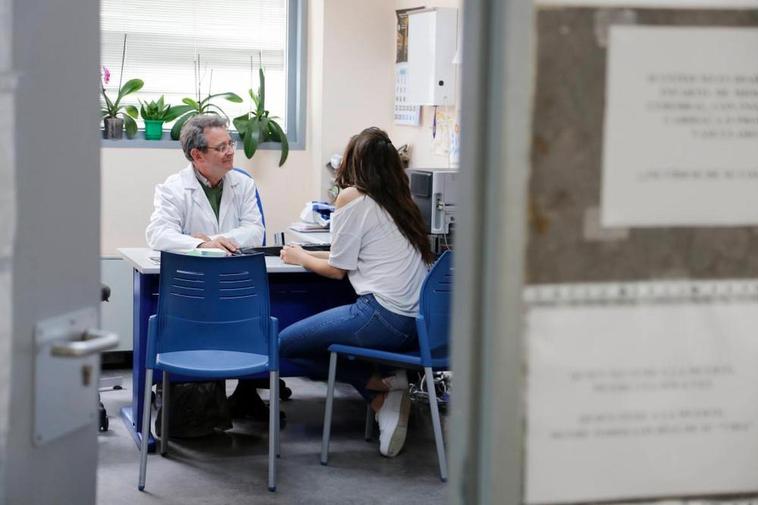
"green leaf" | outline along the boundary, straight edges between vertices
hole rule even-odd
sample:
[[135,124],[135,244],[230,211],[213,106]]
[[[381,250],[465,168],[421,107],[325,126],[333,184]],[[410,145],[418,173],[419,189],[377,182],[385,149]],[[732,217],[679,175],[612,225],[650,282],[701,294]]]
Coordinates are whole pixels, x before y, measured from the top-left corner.
[[126,132],[127,138],[132,139],[137,133],[137,125],[133,118],[127,114],[123,114],[124,123]]
[[243,99],[236,94],[231,92],[224,92],[226,93],[221,93],[208,96],[199,103],[204,104],[208,102],[213,98],[222,97],[231,102],[236,103],[242,103]]
[[259,126],[259,133],[258,137],[259,139],[259,143],[264,143],[266,134],[269,128],[269,120],[266,118],[259,118],[258,122]]
[[192,107],[188,105],[179,105],[175,106],[170,106],[164,115],[164,121],[168,123],[172,121],[186,113],[192,109]]
[[157,104],[158,109],[162,111],[165,107],[164,101],[164,97],[162,94],[161,97],[158,99]]
[[199,112],[202,110],[200,104],[191,98],[185,98],[181,100],[183,103],[188,105],[192,107],[195,110]]
[[258,110],[265,110],[265,80],[263,68],[259,68],[259,82],[260,82],[258,94],[259,100],[258,106]]
[[118,102],[125,96],[135,92],[139,90],[144,86],[144,82],[139,79],[133,79],[126,82],[121,88],[118,95],[117,102]]
[[259,99],[258,97],[250,87],[249,92],[249,94],[251,98],[252,99],[256,109],[256,113],[258,107]]
[[124,107],[126,114],[127,114],[133,118],[136,119],[140,116],[139,115],[137,108],[133,105],[128,105]]
[[243,103],[243,99],[241,97],[234,93],[226,93],[224,97],[227,100],[234,103]]
[[189,119],[197,114],[197,113],[194,109],[179,118],[175,123],[171,130],[170,135],[173,140],[178,140],[180,136],[181,130],[185,123]]
[[232,120],[234,126],[240,135],[240,137],[244,135],[248,128],[248,114],[244,114],[237,117]]
[[243,145],[245,154],[248,159],[252,158],[256,151],[259,143],[258,141],[259,135],[259,124],[255,121],[250,121],[248,130],[243,139]]
[[281,154],[279,164],[280,168],[285,163],[288,156],[289,150],[289,146],[287,137],[285,133],[278,124],[274,121],[270,121],[271,128],[275,134],[278,138],[281,145]]
[[106,103],[106,107],[108,110],[108,115],[111,117],[115,117],[115,115],[118,111],[114,109],[114,107],[113,103],[109,98],[105,92],[106,91],[102,88],[101,87],[102,94],[104,98]]

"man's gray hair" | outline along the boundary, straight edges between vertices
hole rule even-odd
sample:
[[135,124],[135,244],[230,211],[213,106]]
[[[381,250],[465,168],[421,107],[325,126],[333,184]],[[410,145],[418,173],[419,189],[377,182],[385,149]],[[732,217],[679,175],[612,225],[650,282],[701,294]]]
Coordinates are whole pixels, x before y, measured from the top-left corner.
[[228,128],[228,120],[217,114],[212,113],[210,114],[200,114],[193,117],[187,121],[181,130],[180,137],[180,142],[185,156],[189,161],[193,161],[191,154],[192,149],[198,149],[202,151],[208,149],[208,144],[204,134],[205,128]]

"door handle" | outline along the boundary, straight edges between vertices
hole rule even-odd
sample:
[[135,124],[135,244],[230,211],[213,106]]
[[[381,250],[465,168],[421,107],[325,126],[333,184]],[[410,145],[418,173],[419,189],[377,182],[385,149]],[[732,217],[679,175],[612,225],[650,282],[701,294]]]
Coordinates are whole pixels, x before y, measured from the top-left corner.
[[89,328],[76,339],[54,344],[51,348],[51,355],[58,357],[80,357],[92,355],[115,347],[119,344],[119,336],[115,333],[94,328]]

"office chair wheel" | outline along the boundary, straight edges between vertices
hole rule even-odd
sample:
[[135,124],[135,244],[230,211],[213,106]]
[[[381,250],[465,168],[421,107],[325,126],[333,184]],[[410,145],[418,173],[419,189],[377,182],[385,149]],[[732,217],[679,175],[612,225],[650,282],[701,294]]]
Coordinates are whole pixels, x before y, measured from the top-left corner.
[[291,397],[293,392],[292,392],[291,388],[287,387],[285,382],[281,379],[279,379],[279,390],[280,394],[279,395],[281,400],[289,400]]
[[98,406],[99,416],[99,431],[102,432],[108,431],[109,427],[109,422],[106,411],[101,401]]

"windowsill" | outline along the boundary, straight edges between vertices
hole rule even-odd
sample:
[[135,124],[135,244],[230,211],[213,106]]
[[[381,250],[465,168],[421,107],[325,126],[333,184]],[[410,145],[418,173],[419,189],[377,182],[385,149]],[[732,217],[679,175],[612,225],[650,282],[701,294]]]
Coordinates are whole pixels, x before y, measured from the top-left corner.
[[[169,131],[165,131],[162,140],[148,140],[144,139],[144,130],[139,130],[136,136],[131,139],[126,138],[125,133],[123,138],[119,139],[105,139],[101,137],[101,148],[146,148],[169,149],[180,149],[180,145],[178,140],[171,140]],[[264,142],[257,147],[261,150],[280,150],[280,144],[275,142]],[[304,150],[306,146],[290,139],[289,144],[290,151],[297,150]],[[239,136],[236,132],[232,132],[232,136],[237,142],[237,150],[243,150]]]

